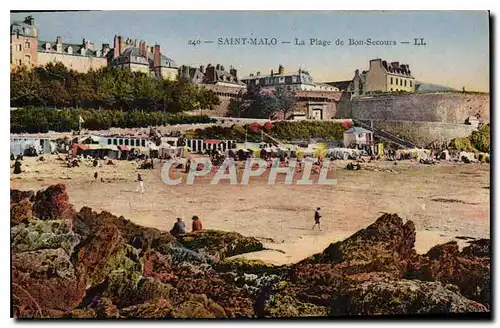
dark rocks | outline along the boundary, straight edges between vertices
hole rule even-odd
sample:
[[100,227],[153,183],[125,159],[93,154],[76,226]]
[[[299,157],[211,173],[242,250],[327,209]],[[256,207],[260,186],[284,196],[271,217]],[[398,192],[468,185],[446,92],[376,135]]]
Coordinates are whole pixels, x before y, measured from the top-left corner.
[[65,220],[53,220],[49,221],[31,220],[27,225],[23,224],[15,226],[11,228],[12,247],[13,251],[17,252],[32,251],[42,249],[53,249],[62,248],[67,254],[71,254],[76,245],[78,245],[80,241],[80,236],[71,231],[71,226],[69,221]]
[[11,226],[21,223],[26,223],[33,218],[33,204],[27,199],[23,199],[16,203],[11,204],[10,213],[11,222]]
[[469,246],[464,247],[462,253],[464,256],[479,257],[490,257],[490,240],[488,239],[481,239],[473,241],[469,241]]
[[73,224],[76,217],[76,213],[73,205],[69,203],[69,197],[66,190],[66,186],[62,184],[58,184],[49,187],[42,191],[37,191],[34,201],[33,212],[36,217],[41,220],[67,220]]
[[490,297],[490,240],[472,241],[461,253],[455,243],[434,246],[426,255],[417,255],[414,250],[415,230],[412,222],[404,223],[397,215],[385,214],[373,224],[343,241],[332,244],[322,253],[293,265],[279,267],[260,261],[228,257],[264,248],[258,240],[237,234],[210,230],[175,238],[166,232],[139,226],[121,217],[117,217],[107,212],[97,213],[85,207],[75,216],[63,185],[57,185],[38,192],[35,198],[27,192],[11,191],[11,201],[12,295],[14,317],[22,318],[231,318],[333,316],[339,315],[480,312],[489,311]]
[[373,280],[366,281],[343,288],[340,293],[332,295],[332,301],[330,309],[330,315],[336,316],[353,315],[387,315],[404,314],[455,313],[488,312],[487,308],[483,305],[466,298],[438,282],[424,282],[416,280],[379,281]]
[[365,229],[358,231],[357,233],[343,241],[332,244],[322,253],[304,261],[304,263],[329,263],[336,264],[345,263],[347,266],[346,271],[351,274],[355,273],[379,271],[391,272],[397,277],[403,274],[406,269],[407,263],[410,259],[416,255],[414,248],[416,234],[413,222],[409,221],[403,225],[403,220],[395,214],[386,214],[382,216],[374,223]]
[[150,301],[141,304],[128,307],[121,309],[120,314],[121,312],[122,317],[127,318],[148,319],[169,318],[173,316],[171,315],[172,309],[172,304],[168,300],[159,298],[161,299],[154,299]]
[[[472,242],[470,247],[467,247],[461,253],[456,242],[451,242],[441,245],[434,246],[427,254],[415,258],[410,265],[405,275],[408,278],[426,281],[439,281],[448,284],[452,284],[456,285],[464,296],[481,303],[489,308],[491,296],[490,293],[490,257],[483,254],[489,254],[489,241],[483,240],[477,243]],[[474,256],[475,253],[482,256]]]
[[226,316],[224,309],[218,304],[213,301],[203,294],[192,294],[187,297],[186,301],[175,307],[172,313],[172,318],[225,318]]
[[205,231],[187,234],[178,238],[184,247],[195,250],[200,253],[207,256],[214,262],[218,262],[225,259],[225,258],[241,254],[263,250],[264,248],[261,242],[252,237],[246,237],[238,233],[232,232],[226,232],[214,230],[203,230]]
[[96,318],[101,319],[115,319],[120,318],[120,314],[118,309],[109,298],[103,297],[96,302],[95,309]]
[[33,202],[35,198],[35,194],[34,191],[25,191],[13,189],[11,189],[10,192],[10,202],[13,203],[17,203],[24,199],[26,199],[32,202]]

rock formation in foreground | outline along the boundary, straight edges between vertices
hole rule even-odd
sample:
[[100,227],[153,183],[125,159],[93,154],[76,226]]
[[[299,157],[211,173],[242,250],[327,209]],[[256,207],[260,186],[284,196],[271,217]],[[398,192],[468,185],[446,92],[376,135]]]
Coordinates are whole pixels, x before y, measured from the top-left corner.
[[85,206],[77,213],[69,202],[65,185],[54,185],[36,193],[11,190],[12,289],[13,315],[18,318],[236,318],[368,315],[472,313],[490,312],[490,240],[473,241],[460,252],[455,242],[435,246],[427,254],[419,255],[414,251],[415,227],[411,221],[405,222],[395,214],[384,214],[371,225],[343,241],[332,244],[324,251],[296,264],[278,267],[261,261],[227,258],[236,255],[264,249],[258,240],[235,233],[208,230],[176,239],[167,232],[139,226],[121,217],[117,217],[107,212],[97,213]]

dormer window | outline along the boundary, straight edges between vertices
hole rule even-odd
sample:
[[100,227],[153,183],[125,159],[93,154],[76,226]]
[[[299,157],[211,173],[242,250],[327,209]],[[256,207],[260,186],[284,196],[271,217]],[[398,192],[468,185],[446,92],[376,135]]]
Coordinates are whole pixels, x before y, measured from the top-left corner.
[[62,52],[62,44],[56,44],[56,51],[58,52]]
[[70,45],[67,49],[67,53],[69,54],[73,54],[73,49]]
[[50,43],[45,43],[44,48],[46,50],[50,50],[51,46]]
[[87,54],[86,53],[85,47],[84,49],[83,46],[80,50],[80,54],[83,55]]

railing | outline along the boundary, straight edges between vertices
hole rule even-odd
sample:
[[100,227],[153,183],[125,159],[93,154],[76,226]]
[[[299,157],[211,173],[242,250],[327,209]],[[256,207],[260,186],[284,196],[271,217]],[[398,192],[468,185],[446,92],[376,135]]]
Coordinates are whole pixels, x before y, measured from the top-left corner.
[[380,137],[395,143],[401,146],[409,148],[416,148],[416,146],[411,142],[400,138],[388,132],[383,130],[379,130],[368,125],[360,121],[353,119],[354,124],[369,130]]

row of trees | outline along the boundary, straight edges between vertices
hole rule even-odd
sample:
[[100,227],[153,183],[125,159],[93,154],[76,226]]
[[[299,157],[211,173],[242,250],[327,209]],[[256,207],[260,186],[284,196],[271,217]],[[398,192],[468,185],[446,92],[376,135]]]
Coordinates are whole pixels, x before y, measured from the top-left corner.
[[263,90],[259,87],[255,88],[249,88],[246,92],[242,92],[238,98],[231,99],[228,108],[228,116],[242,118],[254,118],[275,119],[279,113],[286,119],[290,111],[292,110],[296,103],[295,93],[289,89],[283,88],[278,88],[274,91]]
[[21,108],[11,112],[11,133],[45,133],[49,131],[66,132],[79,129],[80,121],[81,116],[84,121],[80,127],[91,130],[104,130],[113,127],[124,128],[145,127],[172,124],[180,124],[211,123],[216,121],[207,116],[176,114],[167,113],[162,111],[156,111],[152,112],[137,110],[126,111],[118,110],[72,109],[66,109],[56,110],[52,108]]
[[22,107],[31,106],[63,108],[90,108],[132,110],[137,109],[152,111],[157,110],[172,113],[208,109],[213,109],[220,104],[219,98],[213,91],[188,83],[182,79],[178,81],[160,80],[143,73],[107,67],[86,73],[79,73],[69,69],[61,63],[50,63],[44,66],[28,69],[24,66],[16,68],[11,74],[11,107]]

